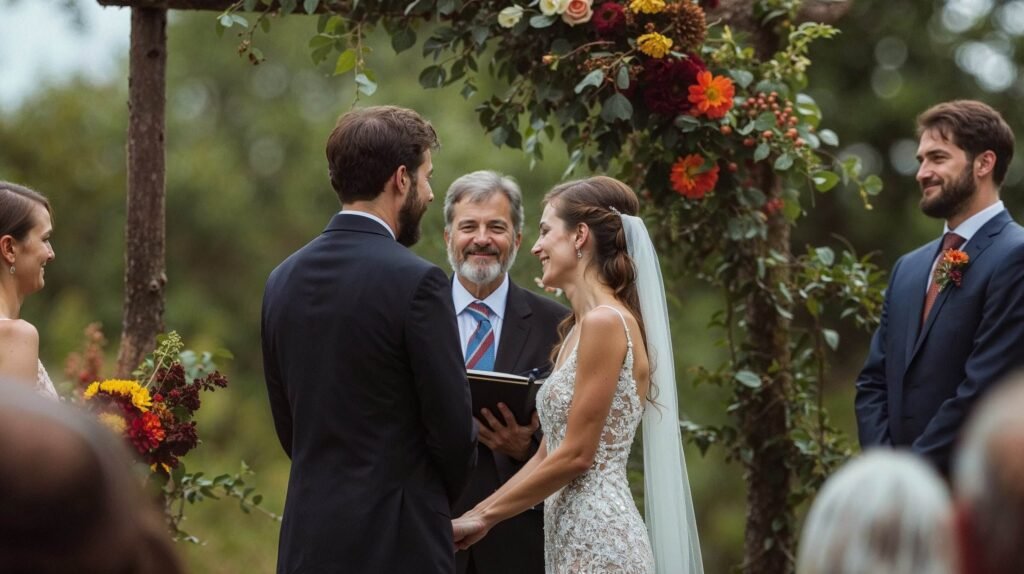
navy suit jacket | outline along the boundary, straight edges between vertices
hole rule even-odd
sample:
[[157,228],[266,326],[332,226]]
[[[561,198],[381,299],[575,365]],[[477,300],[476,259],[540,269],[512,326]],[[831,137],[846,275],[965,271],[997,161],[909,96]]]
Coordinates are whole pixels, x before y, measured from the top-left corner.
[[264,370],[274,422],[280,442],[292,462],[281,531],[277,572],[281,574],[419,572],[434,574],[455,572],[450,510],[475,463],[476,445],[469,393],[448,279],[443,271],[397,243],[380,223],[357,215],[336,215],[322,234],[285,260],[268,278],[263,302],[262,331]]
[[1008,212],[1002,211],[981,227],[964,248],[970,259],[963,273],[961,286],[950,285],[940,292],[925,323],[921,325],[928,277],[942,242],[937,239],[900,258],[892,270],[879,326],[871,342],[869,356],[857,380],[856,410],[861,447],[884,445],[906,447],[932,461],[942,472],[948,474],[951,450],[968,414],[978,398],[1014,368],[1024,365],[1024,228],[1013,221]]

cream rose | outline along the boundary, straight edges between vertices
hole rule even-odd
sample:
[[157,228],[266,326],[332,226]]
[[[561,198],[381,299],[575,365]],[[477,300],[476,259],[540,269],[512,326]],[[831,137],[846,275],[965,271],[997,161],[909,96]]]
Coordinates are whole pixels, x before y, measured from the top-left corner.
[[511,28],[518,24],[522,17],[525,10],[521,6],[513,5],[514,6],[507,7],[500,11],[497,18],[499,25],[504,28]]
[[592,16],[592,0],[570,0],[565,10],[562,14],[563,21],[571,26],[589,22]]
[[570,0],[541,0],[540,5],[540,10],[544,15],[551,16],[561,14],[565,12],[569,4]]

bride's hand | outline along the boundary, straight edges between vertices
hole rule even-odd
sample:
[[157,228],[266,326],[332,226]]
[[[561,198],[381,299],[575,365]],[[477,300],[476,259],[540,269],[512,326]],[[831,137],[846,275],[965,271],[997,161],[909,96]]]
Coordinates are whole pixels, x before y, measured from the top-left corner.
[[464,550],[484,537],[490,529],[482,517],[471,511],[456,519],[452,520],[453,534],[453,539],[457,550]]

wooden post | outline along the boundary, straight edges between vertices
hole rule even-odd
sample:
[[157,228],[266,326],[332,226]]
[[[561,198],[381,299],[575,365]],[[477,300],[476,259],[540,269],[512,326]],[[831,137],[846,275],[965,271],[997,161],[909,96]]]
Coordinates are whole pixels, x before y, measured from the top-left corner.
[[129,123],[127,141],[127,203],[125,277],[125,293],[121,342],[117,362],[118,377],[127,377],[154,347],[156,335],[163,330],[164,292],[167,279],[165,272],[165,95],[167,47],[166,37],[167,7],[132,7],[129,80]]

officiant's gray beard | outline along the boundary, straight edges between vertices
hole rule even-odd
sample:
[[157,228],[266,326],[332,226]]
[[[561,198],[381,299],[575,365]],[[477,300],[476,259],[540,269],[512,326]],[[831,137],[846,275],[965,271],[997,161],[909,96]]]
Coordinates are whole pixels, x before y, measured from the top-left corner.
[[517,256],[518,249],[513,246],[508,257],[504,262],[498,261],[485,265],[475,265],[467,259],[460,263],[456,260],[454,247],[449,242],[447,253],[449,263],[453,271],[459,276],[476,285],[485,285],[494,282],[511,268]]

